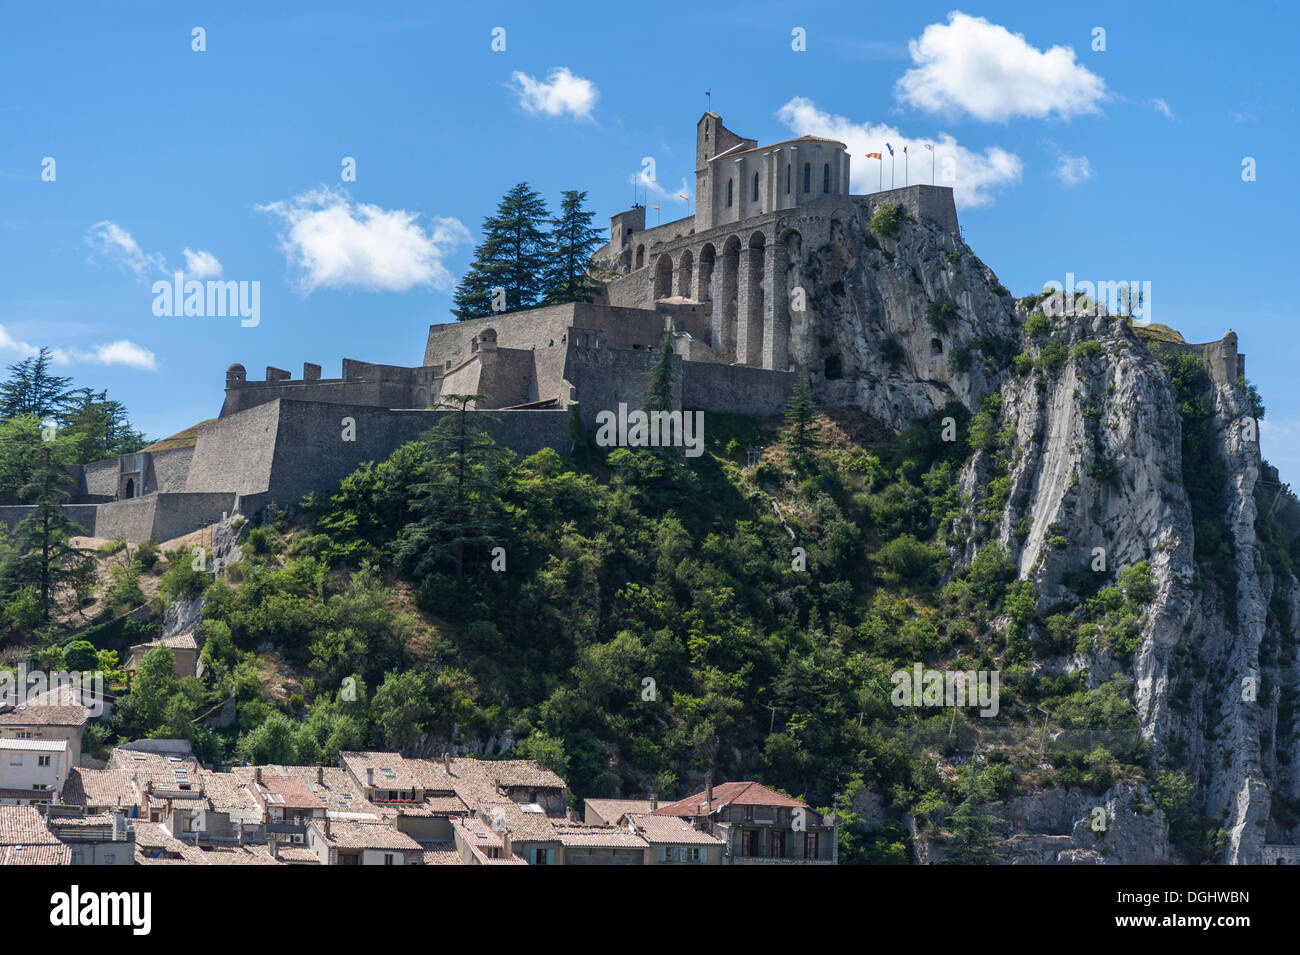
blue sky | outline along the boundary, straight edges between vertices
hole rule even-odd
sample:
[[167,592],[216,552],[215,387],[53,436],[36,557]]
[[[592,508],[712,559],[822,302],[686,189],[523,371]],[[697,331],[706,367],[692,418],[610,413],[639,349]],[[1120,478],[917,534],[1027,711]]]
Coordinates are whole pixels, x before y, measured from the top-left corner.
[[[511,185],[526,179],[555,205],[562,189],[584,188],[600,220],[629,206],[644,156],[654,157],[656,184],[644,187],[666,221],[687,212],[675,195],[693,184],[693,126],[708,102],[736,132],[766,143],[802,133],[837,134],[854,151],[854,191],[873,191],[878,168],[859,154],[893,145],[912,144],[911,181],[930,181],[925,141],[953,163],[961,221],[971,246],[1017,296],[1064,278],[1151,281],[1151,317],[1203,342],[1234,328],[1267,406],[1263,452],[1292,480],[1300,480],[1300,334],[1295,330],[1298,88],[1293,49],[1300,15],[1280,2],[1222,5],[993,3],[974,5],[824,3],[490,4],[185,4],[121,2],[9,6],[0,39],[0,362],[9,363],[40,344],[58,349],[61,372],[124,401],[146,435],[160,438],[218,413],[226,365],[239,360],[258,378],[267,364],[300,373],[304,360],[337,377],[343,356],[396,364],[418,364],[428,324],[448,320],[451,288],[468,264],[481,222]],[[260,320],[154,316],[152,283],[181,269],[190,277],[260,282]],[[356,159],[356,181],[341,181],[343,157]],[[1244,158],[1255,160],[1255,181],[1242,181]],[[194,51],[193,28],[204,28],[204,51]],[[496,27],[504,28],[504,51],[492,50]],[[807,49],[791,48],[798,27]]]

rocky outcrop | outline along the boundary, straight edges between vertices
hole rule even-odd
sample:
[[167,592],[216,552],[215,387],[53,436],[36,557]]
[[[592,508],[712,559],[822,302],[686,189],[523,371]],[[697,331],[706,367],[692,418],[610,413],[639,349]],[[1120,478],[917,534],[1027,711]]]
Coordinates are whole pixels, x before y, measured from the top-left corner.
[[[1014,434],[1010,464],[978,452],[961,476],[961,489],[974,508],[995,476],[1005,481],[1005,502],[991,525],[971,517],[961,563],[989,540],[997,540],[1038,590],[1040,611],[1077,598],[1078,574],[1099,573],[1108,585],[1122,567],[1149,561],[1155,593],[1142,618],[1137,650],[1120,662],[1104,649],[1041,664],[1051,672],[1085,670],[1094,687],[1120,670],[1133,680],[1141,735],[1151,746],[1153,763],[1183,771],[1194,785],[1194,808],[1229,834],[1220,862],[1258,863],[1264,843],[1300,843],[1300,763],[1296,751],[1300,584],[1288,569],[1270,565],[1257,530],[1256,488],[1262,465],[1250,399],[1236,380],[1235,359],[1207,361],[1213,447],[1226,475],[1205,520],[1222,527],[1230,574],[1210,573],[1196,555],[1196,523],[1183,472],[1181,419],[1169,375],[1125,321],[1100,313],[1055,318],[1046,334],[1030,340],[1023,331],[1028,310],[1001,293],[990,273],[958,240],[927,223],[907,219],[893,238],[875,239],[860,216],[835,223],[829,247],[809,251],[810,308],[792,330],[793,354],[810,372],[820,402],[856,406],[900,430],[956,399],[974,412],[991,393],[1000,397],[998,425]],[[1105,797],[1115,820],[1104,841],[1079,824],[1092,801],[1051,789],[1004,806],[1008,858],[1017,862],[1183,861],[1171,850],[1160,814],[1138,815],[1124,801],[1151,802],[1149,794],[1112,791]],[[1052,341],[1059,360],[1036,372],[1014,367],[1010,357],[1025,349],[1037,354]],[[942,329],[926,318],[938,301],[952,301],[957,313]],[[1236,340],[1231,334],[1207,352],[1217,355]],[[1289,809],[1271,812],[1280,793]]]

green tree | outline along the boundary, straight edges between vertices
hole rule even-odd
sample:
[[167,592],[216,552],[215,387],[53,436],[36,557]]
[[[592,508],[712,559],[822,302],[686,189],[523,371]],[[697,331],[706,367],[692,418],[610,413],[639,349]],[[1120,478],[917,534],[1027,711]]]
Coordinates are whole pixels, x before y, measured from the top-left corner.
[[594,211],[582,208],[588,193],[569,189],[563,193],[559,215],[551,220],[550,245],[551,266],[547,272],[545,301],[547,305],[590,301],[597,288],[586,272],[592,254],[602,241],[603,233],[592,226]]
[[793,391],[784,411],[786,427],[783,438],[786,449],[797,463],[803,463],[817,446],[817,433],[819,429],[815,422],[817,411],[806,382],[800,376],[796,381]]
[[530,308],[540,303],[546,291],[546,276],[551,245],[543,226],[550,218],[545,201],[525,181],[511,189],[500,202],[496,214],[485,219],[483,227],[484,238],[475,250],[475,257],[455,293],[453,312],[461,321],[492,314],[492,289],[499,287],[505,289],[505,311]]
[[994,847],[998,841],[993,829],[999,818],[989,810],[1000,804],[989,800],[989,788],[983,777],[973,774],[967,778],[966,795],[950,815],[948,823],[947,860],[955,864],[972,865],[987,865],[997,860],[997,854]]
[[9,419],[24,415],[33,415],[40,419],[58,415],[70,399],[70,378],[49,374],[53,358],[49,348],[41,348],[38,355],[28,357],[8,366],[10,378],[0,383],[0,418]]
[[675,391],[678,375],[671,332],[666,332],[656,348],[654,361],[650,369],[645,397],[646,411],[672,411],[675,405]]
[[59,416],[62,433],[83,436],[80,452],[80,464],[141,450],[146,443],[142,435],[131,427],[124,404],[108,399],[105,391],[96,392],[88,388],[81,388],[69,393]]
[[412,486],[411,511],[415,519],[403,528],[397,544],[397,554],[417,578],[423,578],[450,560],[457,578],[463,575],[466,548],[482,546],[497,540],[506,521],[501,492],[513,459],[513,453],[495,445],[480,414],[471,415],[467,405],[485,400],[484,395],[445,395],[438,406],[457,413],[445,416],[423,437],[428,453],[423,480]]
[[390,672],[376,692],[372,704],[372,711],[376,728],[381,735],[384,746],[391,750],[399,751],[412,744],[425,734],[434,715],[430,700],[430,684],[423,672],[407,670]]
[[91,558],[70,544],[70,538],[80,532],[64,514],[62,505],[71,498],[67,488],[72,483],[65,467],[68,446],[50,440],[36,450],[31,478],[19,492],[19,497],[33,505],[33,511],[15,528],[12,547],[0,568],[0,593],[11,593],[26,585],[35,585],[39,591],[42,619],[48,620],[55,590],[62,584],[73,579],[82,563]]

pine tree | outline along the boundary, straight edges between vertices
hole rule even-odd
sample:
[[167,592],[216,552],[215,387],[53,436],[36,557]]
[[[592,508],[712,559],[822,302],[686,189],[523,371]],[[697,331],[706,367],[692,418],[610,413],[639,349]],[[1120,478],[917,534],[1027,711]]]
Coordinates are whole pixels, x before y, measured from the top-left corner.
[[29,481],[19,492],[20,497],[33,505],[33,511],[15,528],[11,549],[0,569],[0,593],[10,594],[30,584],[38,588],[42,619],[49,619],[53,593],[62,583],[74,579],[86,555],[70,545],[69,539],[79,532],[64,513],[62,506],[71,498],[67,488],[72,482],[67,471],[68,446],[58,442],[44,442],[35,453],[33,472]]
[[9,419],[28,414],[44,419],[61,412],[69,399],[71,379],[49,374],[49,368],[52,362],[52,356],[49,348],[41,348],[38,356],[31,356],[8,366],[10,378],[0,384],[0,419]]
[[996,862],[997,856],[994,846],[998,840],[992,827],[999,821],[997,816],[989,811],[999,803],[988,801],[988,787],[982,777],[972,776],[968,779],[966,796],[949,817],[949,838],[947,844],[947,860],[955,864],[985,865]]
[[559,217],[551,220],[550,249],[551,263],[546,276],[546,304],[559,304],[590,301],[597,289],[586,271],[593,251],[602,243],[603,233],[592,226],[595,212],[581,208],[588,194],[583,191],[570,190],[563,193]]
[[458,412],[445,417],[423,436],[428,452],[424,480],[412,486],[411,510],[416,518],[401,531],[397,553],[418,579],[450,562],[457,577],[463,576],[466,549],[498,541],[506,519],[501,490],[513,460],[513,453],[497,446],[488,433],[484,416],[468,414],[468,404],[485,401],[484,395],[452,394],[442,396],[437,407]]
[[80,453],[80,462],[84,463],[140,450],[146,443],[142,435],[131,427],[123,403],[107,399],[105,391],[96,392],[88,388],[81,388],[69,393],[60,417],[61,433],[67,435],[80,435],[84,437]]
[[675,387],[677,379],[677,370],[674,360],[673,340],[671,332],[666,332],[656,349],[654,362],[649,373],[645,397],[646,411],[672,411],[675,405]]
[[817,445],[817,436],[818,427],[815,423],[817,408],[811,397],[806,381],[801,377],[796,380],[794,388],[784,411],[784,419],[787,426],[784,436],[784,442],[788,452],[796,462],[803,462]]
[[475,250],[475,259],[455,292],[453,313],[462,321],[492,314],[492,289],[498,287],[505,289],[505,311],[535,307],[542,301],[546,290],[545,280],[550,244],[542,225],[551,220],[543,198],[524,182],[511,189],[500,202],[496,214],[484,220],[484,238]]

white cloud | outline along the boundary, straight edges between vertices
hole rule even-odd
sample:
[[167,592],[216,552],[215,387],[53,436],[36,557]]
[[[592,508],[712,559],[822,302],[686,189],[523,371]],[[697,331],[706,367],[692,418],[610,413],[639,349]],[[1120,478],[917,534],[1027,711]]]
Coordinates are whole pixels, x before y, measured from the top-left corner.
[[1071,156],[1062,152],[1058,157],[1055,174],[1064,186],[1071,187],[1076,186],[1090,179],[1092,175],[1089,159],[1085,156]]
[[951,135],[943,133],[936,138],[926,137],[912,138],[904,135],[895,127],[882,124],[860,123],[820,110],[811,100],[795,96],[778,111],[778,118],[796,134],[828,137],[845,143],[851,156],[851,187],[855,193],[876,192],[879,180],[876,161],[864,159],[864,153],[883,152],[888,173],[889,155],[883,144],[887,142],[895,147],[898,184],[902,186],[903,146],[909,146],[909,154],[919,163],[911,178],[913,183],[928,182],[930,175],[930,153],[922,148],[927,142],[935,148],[936,184],[942,184],[945,163],[952,161],[954,200],[958,207],[968,208],[986,205],[993,201],[992,190],[1021,180],[1023,165],[1019,157],[998,147],[990,147],[980,153],[961,147]]
[[953,11],[945,24],[931,24],[908,46],[915,66],[903,74],[894,89],[901,101],[929,112],[966,113],[982,121],[1003,121],[1018,116],[1041,118],[1054,114],[1066,120],[1075,115],[1099,112],[1099,104],[1109,96],[1103,79],[1076,62],[1074,50],[1060,45],[1041,52],[1022,37],[984,19]]
[[290,265],[299,271],[299,287],[307,294],[319,288],[359,287],[370,290],[402,292],[426,284],[446,293],[456,282],[442,260],[459,245],[471,240],[467,228],[456,218],[434,218],[427,232],[418,221],[420,214],[401,210],[387,210],[375,205],[354,202],[345,191],[321,187],[293,198],[256,207],[279,218],[286,229],[278,236]]
[[567,67],[557,67],[551,71],[544,82],[517,70],[512,75],[521,106],[530,113],[539,113],[549,116],[558,116],[569,113],[578,118],[591,119],[591,111],[599,95],[595,86],[590,80],[574,75]]
[[[123,365],[144,370],[155,370],[157,366],[155,353],[128,340],[119,340],[114,342],[95,346],[88,349],[51,347],[51,357],[56,364],[62,365],[84,363],[108,365]],[[0,324],[0,351],[16,351],[22,358],[39,355],[39,348],[28,343],[14,339],[4,327]]]
[[107,219],[93,225],[87,232],[86,241],[98,253],[117,266],[133,273],[141,280],[147,279],[152,273],[166,270],[165,260],[161,254],[146,254],[128,231]]
[[1155,98],[1152,102],[1155,109],[1167,118],[1171,120],[1175,118],[1171,109],[1163,98]]
[[223,268],[220,262],[213,254],[205,250],[194,251],[187,247],[183,250],[186,264],[184,270],[187,278],[198,280],[204,280],[221,276]]

